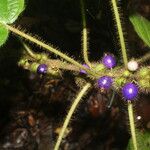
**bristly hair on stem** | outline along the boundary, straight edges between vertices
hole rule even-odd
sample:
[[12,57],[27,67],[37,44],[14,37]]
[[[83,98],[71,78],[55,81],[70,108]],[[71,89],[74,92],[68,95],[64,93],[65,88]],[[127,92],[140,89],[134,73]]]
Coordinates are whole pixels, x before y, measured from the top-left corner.
[[23,46],[27,52],[32,58],[36,59],[37,57],[37,55],[28,47],[30,46],[28,46],[23,42],[22,41]]
[[81,64],[65,54],[51,46],[46,44],[43,42],[25,33],[21,31],[16,28],[12,27],[12,26],[1,23],[1,24],[9,30],[18,35],[38,45],[41,47],[45,48],[47,51],[54,53],[54,54],[59,56],[72,64],[73,64],[78,67],[85,70],[86,72],[93,76],[95,76],[95,74],[89,69],[88,69]]
[[112,8],[114,15],[116,24],[119,37],[119,40],[121,48],[122,55],[124,64],[127,69],[128,58],[127,57],[127,53],[125,41],[123,30],[121,22],[120,14],[118,8],[116,0],[111,0]]
[[73,102],[69,110],[69,112],[68,112],[64,122],[61,130],[58,137],[57,141],[55,145],[54,150],[59,150],[60,145],[62,140],[64,136],[65,131],[70,121],[72,116],[76,109],[79,103],[82,99],[82,97],[86,94],[87,90],[91,87],[91,84],[90,83],[86,83],[76,97],[76,98]]
[[129,101],[128,104],[128,112],[130,127],[131,131],[132,139],[134,150],[138,150],[137,144],[136,133],[135,129],[134,120],[133,107],[132,103]]
[[88,40],[88,33],[86,20],[85,7],[84,1],[86,0],[80,0],[81,11],[82,21],[82,27],[83,25],[82,34],[82,38],[81,42],[82,40],[82,45],[83,57],[86,64],[91,68],[91,64],[88,57],[89,57],[88,54],[88,49],[89,45]]
[[[112,8],[115,18],[115,20],[117,27],[119,37],[119,41],[121,46],[122,55],[125,68],[127,68],[128,61],[126,48],[125,41],[124,37],[123,30],[122,26],[119,12],[116,0],[111,0]],[[133,107],[131,102],[128,102],[128,112],[130,127],[132,137],[133,147],[134,145],[134,150],[137,150],[137,141],[136,137],[135,124],[134,120]]]

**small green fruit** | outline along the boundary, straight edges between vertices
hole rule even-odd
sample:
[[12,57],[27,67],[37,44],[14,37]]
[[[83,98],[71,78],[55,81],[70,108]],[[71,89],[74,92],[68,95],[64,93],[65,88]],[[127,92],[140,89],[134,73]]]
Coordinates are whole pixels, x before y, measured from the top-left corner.
[[96,72],[100,72],[105,69],[105,66],[102,64],[96,64],[93,68],[94,71]]
[[138,82],[141,88],[150,88],[150,78],[144,78],[138,81]]
[[49,68],[48,70],[48,74],[54,76],[55,77],[59,77],[61,75],[61,71],[59,69],[55,68],[51,69],[53,68]]
[[129,77],[131,73],[127,70],[126,69],[123,73],[124,78],[125,77]]
[[116,78],[114,82],[116,87],[120,88],[120,87],[126,83],[126,79],[123,77],[119,77],[117,78]]
[[148,76],[150,76],[150,69],[146,67],[144,67],[140,69],[138,73],[138,76],[142,78],[144,77],[144,78]]
[[40,64],[34,63],[32,63],[30,67],[30,70],[34,72],[36,72],[39,65]]

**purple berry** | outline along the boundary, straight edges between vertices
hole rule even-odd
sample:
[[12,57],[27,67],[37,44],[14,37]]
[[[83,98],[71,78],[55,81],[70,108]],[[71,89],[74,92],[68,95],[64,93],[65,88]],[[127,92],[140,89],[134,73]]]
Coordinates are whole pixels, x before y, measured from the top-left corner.
[[[85,70],[81,69],[80,72],[82,74],[86,74],[87,72]],[[89,66],[87,64],[83,64],[84,67],[88,69],[89,69]]]
[[106,67],[111,69],[112,68],[116,66],[116,60],[114,56],[110,54],[106,54],[102,59],[102,62],[105,66]]
[[47,66],[46,64],[40,64],[37,69],[37,73],[42,74],[46,74],[47,72],[48,67]]
[[137,97],[138,93],[138,89],[137,85],[136,85],[133,83],[127,83],[123,86],[122,91],[123,97],[127,100],[132,100]]
[[104,76],[98,79],[98,85],[100,88],[109,89],[111,86],[113,81],[111,77],[107,76]]

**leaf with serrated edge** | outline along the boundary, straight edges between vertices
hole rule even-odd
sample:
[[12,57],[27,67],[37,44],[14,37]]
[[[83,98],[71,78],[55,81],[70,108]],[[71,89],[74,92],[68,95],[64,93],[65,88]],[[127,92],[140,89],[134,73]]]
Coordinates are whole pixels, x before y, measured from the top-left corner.
[[150,47],[150,21],[149,21],[140,15],[138,14],[133,14],[135,15],[131,15],[129,18],[134,27],[135,30],[139,36],[145,43],[146,44]]
[[18,17],[20,13],[24,10],[24,0],[0,0],[0,21],[4,23],[10,24],[14,22]]

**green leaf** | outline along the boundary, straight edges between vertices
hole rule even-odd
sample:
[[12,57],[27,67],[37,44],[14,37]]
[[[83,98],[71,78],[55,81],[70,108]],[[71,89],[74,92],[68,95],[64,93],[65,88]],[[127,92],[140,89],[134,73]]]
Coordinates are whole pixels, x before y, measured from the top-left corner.
[[[141,150],[150,150],[150,132],[146,131],[144,132],[136,131],[137,140],[138,144],[138,149]],[[130,139],[128,145],[127,150],[133,150],[134,149],[132,141],[132,139]]]
[[6,41],[8,37],[8,30],[6,28],[1,25],[0,26],[0,46],[2,46]]
[[131,15],[129,18],[134,27],[135,30],[139,36],[145,43],[146,44],[150,47],[150,21],[149,21],[140,15],[138,14],[133,14],[135,15]]
[[20,13],[24,10],[24,0],[0,0],[0,21],[4,23],[10,24],[14,22],[18,17]]

